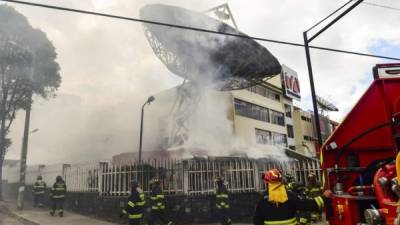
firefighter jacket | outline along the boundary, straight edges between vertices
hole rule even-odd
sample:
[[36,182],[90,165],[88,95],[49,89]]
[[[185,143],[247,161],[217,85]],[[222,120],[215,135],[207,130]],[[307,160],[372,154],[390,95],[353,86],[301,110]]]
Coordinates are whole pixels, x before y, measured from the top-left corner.
[[41,195],[45,194],[46,187],[46,183],[45,182],[41,180],[37,180],[34,184],[32,190],[33,194],[36,195]]
[[55,183],[54,184],[52,188],[51,187],[50,198],[55,199],[61,199],[65,198],[65,196],[67,189],[66,185],[64,181],[60,181]]
[[143,218],[143,214],[145,203],[145,197],[143,192],[140,188],[136,188],[136,189],[132,191],[130,196],[128,198],[127,206],[122,211],[122,213],[127,215],[128,219],[134,220],[137,219],[141,219]]
[[296,217],[296,211],[312,211],[321,210],[323,207],[323,199],[319,196],[313,199],[309,199],[303,198],[294,193],[290,191],[287,191],[288,200],[283,203],[278,203],[270,202],[268,197],[268,193],[265,193],[259,201],[257,205],[253,221],[255,225],[293,225],[297,224]]
[[229,198],[228,191],[225,185],[220,186],[222,187],[217,187],[216,192],[216,207],[219,209],[228,209],[230,207],[229,202]]
[[290,191],[298,195],[305,196],[306,192],[304,185],[303,185],[299,183],[293,182],[289,182],[289,183],[285,185],[287,191]]
[[151,210],[164,210],[165,208],[165,203],[164,194],[163,194],[160,186],[156,186],[152,188],[150,196],[150,202]]
[[314,198],[312,197],[320,196],[322,193],[322,187],[318,184],[314,184],[316,185],[309,185],[306,189],[306,193],[307,197]]

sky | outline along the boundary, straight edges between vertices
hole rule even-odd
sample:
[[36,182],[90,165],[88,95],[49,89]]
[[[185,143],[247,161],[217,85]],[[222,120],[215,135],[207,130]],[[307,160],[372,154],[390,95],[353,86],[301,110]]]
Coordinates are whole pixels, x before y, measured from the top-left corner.
[[[58,55],[57,60],[61,67],[62,83],[56,98],[46,101],[36,98],[33,108],[31,128],[40,130],[30,136],[29,163],[59,162],[96,160],[110,157],[116,153],[137,150],[138,131],[140,120],[140,108],[146,98],[183,82],[180,78],[169,72],[153,53],[143,33],[142,25],[138,23],[19,5],[9,3],[28,18],[33,27],[43,30],[54,45]],[[347,1],[340,0],[309,0],[305,1],[291,0],[229,0],[228,2],[239,29],[247,35],[299,43],[303,42],[302,32]],[[313,41],[312,45],[391,56],[400,58],[400,30],[397,25],[400,20],[400,12],[362,4]],[[366,89],[372,81],[371,69],[376,64],[391,61],[315,50],[311,50],[311,55],[317,94],[334,103],[341,111],[330,114],[333,119],[340,121]],[[155,0],[124,1],[94,0],[79,1],[65,0],[42,0],[37,2],[138,18],[140,8],[147,4],[160,3]],[[259,42],[277,57],[279,61],[297,71],[300,79],[302,100],[301,105],[306,109],[311,109],[310,92],[304,49],[300,47],[295,47],[263,42]],[[161,3],[180,6],[196,11],[203,11],[226,2],[215,0],[168,0]],[[18,158],[20,153],[24,113],[20,112],[10,135],[14,142],[6,158]],[[400,8],[400,2],[385,0],[368,0],[374,3]],[[151,134],[146,134],[145,144],[151,142]]]

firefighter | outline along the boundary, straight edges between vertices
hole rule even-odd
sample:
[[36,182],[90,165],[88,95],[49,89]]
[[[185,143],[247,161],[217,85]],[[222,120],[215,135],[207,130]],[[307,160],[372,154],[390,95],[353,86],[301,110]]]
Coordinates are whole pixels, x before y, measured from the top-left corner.
[[[320,184],[319,185],[316,178],[316,174],[311,172],[308,176],[307,178],[308,184],[306,188],[306,194],[308,198],[313,198],[322,194],[322,188]],[[311,220],[312,222],[316,222],[321,220],[322,216],[320,211],[312,211],[311,214]]]
[[139,183],[135,180],[134,179],[131,183],[131,192],[126,206],[122,211],[120,215],[120,217],[124,216],[125,215],[128,217],[129,225],[139,225],[142,219],[143,219],[143,215],[145,203],[145,197],[143,191],[139,186]]
[[57,176],[56,178],[56,182],[54,184],[51,189],[50,196],[50,198],[52,202],[52,207],[50,213],[51,216],[54,216],[57,212],[60,217],[63,217],[63,207],[65,198],[66,190],[67,190],[66,185],[64,181],[61,176]]
[[287,191],[282,181],[282,176],[278,169],[273,169],[266,172],[263,177],[264,181],[266,184],[266,191],[263,196],[259,201],[257,205],[253,221],[255,225],[293,225],[297,224],[296,215],[296,211],[315,211],[323,209],[323,200],[320,195],[313,199],[308,199],[302,198],[291,191]]
[[34,184],[32,189],[34,200],[34,207],[40,206],[38,207],[43,207],[43,200],[46,188],[46,183],[42,180],[42,176],[39,175],[37,178],[36,182]]
[[[305,198],[306,197],[305,186],[294,181],[294,176],[288,173],[285,176],[285,187],[287,191],[290,191],[299,196],[303,198]],[[296,210],[296,216],[297,220],[300,225],[305,225],[309,224],[310,221],[309,216],[310,218],[310,213],[308,212],[303,212],[298,210],[297,212]]]
[[150,213],[148,221],[148,225],[154,225],[157,220],[159,220],[165,225],[171,225],[172,223],[173,222],[167,220],[165,216],[165,200],[164,195],[161,188],[160,181],[157,179],[152,179],[150,187],[151,187],[150,200]]
[[286,190],[291,191],[293,191],[295,184],[294,178],[292,174],[287,173],[285,176],[285,184]]
[[285,182],[284,182],[286,190],[289,191],[291,191],[299,195],[304,196],[305,196],[305,189],[304,185],[295,181],[293,175],[289,174],[286,174],[285,177]]
[[216,206],[219,219],[221,225],[229,225],[231,224],[231,220],[229,216],[229,206],[230,208],[229,201],[229,194],[225,184],[224,185],[224,181],[223,177],[217,177],[215,181],[216,183]]

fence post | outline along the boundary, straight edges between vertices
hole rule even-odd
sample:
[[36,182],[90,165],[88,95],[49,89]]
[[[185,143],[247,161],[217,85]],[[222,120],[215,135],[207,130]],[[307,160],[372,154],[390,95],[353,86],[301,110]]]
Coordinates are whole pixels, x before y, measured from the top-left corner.
[[67,171],[71,168],[71,164],[63,164],[62,167],[62,177],[63,177],[65,182],[67,182]]
[[106,169],[107,162],[99,162],[98,179],[97,178],[98,182],[98,191],[99,195],[102,195],[103,193],[103,178],[105,167]]
[[182,165],[183,181],[183,193],[187,195],[189,194],[189,168],[187,164],[188,164],[189,160],[182,161]]
[[258,165],[256,160],[252,160],[253,168],[253,172],[254,184],[254,186],[255,184],[254,189],[256,192],[260,192],[260,187],[259,187],[260,185],[259,180],[260,182],[259,170]]

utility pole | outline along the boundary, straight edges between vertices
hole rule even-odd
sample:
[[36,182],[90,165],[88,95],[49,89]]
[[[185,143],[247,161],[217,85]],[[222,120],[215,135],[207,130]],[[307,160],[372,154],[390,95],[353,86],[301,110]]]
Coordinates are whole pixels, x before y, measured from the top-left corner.
[[347,14],[357,6],[363,2],[363,0],[358,0],[352,5],[329,23],[317,32],[309,39],[307,33],[308,32],[337,12],[348,4],[352,2],[352,1],[347,2],[347,3],[336,10],[328,16],[323,19],[309,29],[303,32],[303,36],[306,56],[308,70],[310,83],[311,92],[313,107],[317,138],[319,147],[323,146],[322,145],[322,140],[321,131],[317,101],[315,90],[313,74],[311,60],[309,47],[309,43],[330,27]]
[[32,101],[32,93],[31,91],[28,97],[28,102],[27,106],[25,110],[25,118],[24,131],[22,145],[20,164],[20,175],[19,186],[18,191],[17,206],[19,210],[22,210],[24,205],[24,195],[25,187],[26,169],[27,165],[26,164],[27,159],[28,143],[29,136],[30,118],[31,109]]

